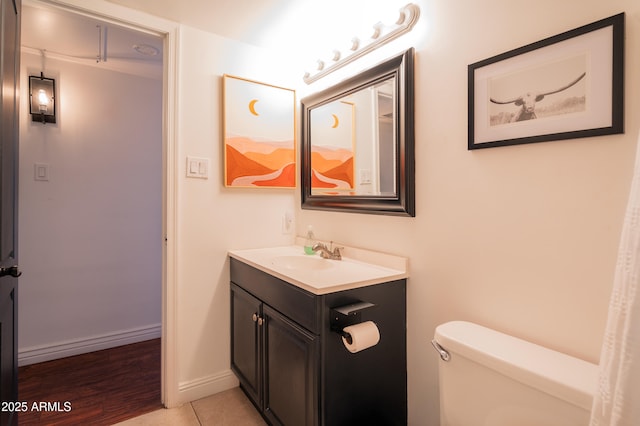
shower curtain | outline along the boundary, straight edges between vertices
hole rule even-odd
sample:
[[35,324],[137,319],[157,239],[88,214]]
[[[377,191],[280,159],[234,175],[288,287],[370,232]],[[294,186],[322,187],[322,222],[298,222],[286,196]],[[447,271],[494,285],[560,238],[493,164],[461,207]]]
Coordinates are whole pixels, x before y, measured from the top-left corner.
[[640,293],[640,210],[640,136],[639,138],[630,193],[621,236],[607,323],[601,354],[598,381],[593,403],[590,426],[640,426]]

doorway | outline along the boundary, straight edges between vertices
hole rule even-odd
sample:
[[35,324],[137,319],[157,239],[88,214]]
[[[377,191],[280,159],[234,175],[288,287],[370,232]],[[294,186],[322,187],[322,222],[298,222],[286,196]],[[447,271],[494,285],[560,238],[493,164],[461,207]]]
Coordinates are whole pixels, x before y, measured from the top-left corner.
[[[144,205],[147,201],[137,204],[138,199],[149,195],[141,188],[119,201],[110,200],[110,195],[132,185],[140,164],[132,160],[131,151],[133,147],[129,146],[117,153],[105,148],[103,144],[91,144],[98,133],[103,138],[105,132],[94,128],[99,124],[113,127],[118,119],[131,114],[126,105],[117,106],[112,99],[106,101],[104,93],[93,101],[108,103],[107,111],[102,118],[105,122],[97,121],[91,127],[81,122],[91,120],[87,111],[96,106],[80,96],[88,89],[79,90],[64,98],[62,85],[66,83],[66,89],[85,80],[89,83],[112,87],[99,78],[93,78],[75,70],[82,65],[75,63],[70,70],[58,71],[60,110],[59,126],[26,127],[40,145],[35,155],[44,160],[31,157],[23,167],[22,180],[32,184],[41,195],[39,208],[37,202],[20,207],[34,214],[46,210],[48,220],[41,221],[39,227],[32,227],[25,237],[36,241],[43,232],[54,232],[50,236],[58,245],[72,247],[72,252],[62,260],[54,256],[54,251],[31,244],[31,249],[36,251],[31,258],[51,261],[46,271],[52,275],[38,278],[41,283],[50,283],[60,274],[63,282],[69,278],[69,263],[79,265],[74,284],[68,279],[67,294],[62,294],[55,285],[41,286],[38,290],[41,294],[40,308],[56,300],[79,297],[97,291],[104,304],[117,301],[122,309],[129,307],[144,325],[140,303],[135,302],[133,285],[113,291],[117,283],[139,273],[136,267],[118,267],[128,257],[124,253],[133,243],[118,235],[118,223],[126,224],[133,210],[132,205]],[[175,77],[171,65],[172,59],[163,59],[158,84],[158,98],[149,98],[149,90],[139,83],[128,83],[126,91],[134,92],[158,108],[158,126],[157,151],[154,155],[158,177],[157,182],[158,196],[150,203],[156,206],[153,220],[157,224],[154,237],[148,237],[157,250],[154,255],[159,269],[157,291],[154,296],[157,321],[156,327],[126,325],[121,315],[112,315],[110,327],[117,332],[112,333],[86,312],[69,316],[55,329],[65,331],[81,325],[94,332],[86,338],[76,339],[63,334],[57,339],[64,343],[49,351],[48,356],[55,356],[54,350],[62,348],[64,355],[77,351],[84,351],[92,345],[98,350],[119,339],[143,340],[155,333],[162,335],[162,399],[165,405],[171,405],[171,384],[173,380],[172,358],[165,355],[172,340],[166,326],[173,313],[166,303],[172,292],[173,284],[172,274],[174,253],[173,232],[174,226],[170,206],[174,199],[172,181],[173,175],[173,140],[171,132],[173,112],[168,100],[173,98],[176,86],[170,83]],[[133,20],[118,8],[107,4],[95,6],[101,10],[81,12],[73,6],[63,7],[47,1],[27,1],[24,6],[54,9],[58,13],[65,13],[91,19],[97,19],[107,27],[117,25],[146,34],[153,33],[162,40],[162,46],[175,46],[175,28],[162,22],[147,21],[141,22],[138,14]],[[85,194],[84,205],[75,205],[73,211],[80,211],[88,222],[94,221],[94,228],[87,224],[73,223],[63,231],[50,224],[53,220],[66,216],[62,209],[48,209],[57,199],[69,203],[80,194]],[[60,167],[61,164],[72,164],[87,173],[76,178],[75,194],[51,194],[52,182],[66,176],[73,167]],[[95,24],[96,52],[104,48],[105,57],[92,59],[112,65],[117,60],[109,44],[104,42],[105,38],[113,39],[115,31],[106,31]],[[131,174],[122,182],[114,183],[112,179],[101,182],[83,178],[108,172],[109,168],[120,174]],[[49,65],[64,59],[50,51],[42,53],[39,67],[29,64],[33,68],[42,68],[46,74]],[[113,265],[92,261],[79,261],[90,251],[98,252],[97,258],[115,255]],[[48,181],[34,182],[33,169],[36,161],[48,171]],[[93,288],[85,284],[94,280],[97,271],[111,276],[111,282]],[[129,124],[128,129],[132,134],[131,141],[138,141],[145,135],[140,121],[138,126]],[[99,211],[107,211],[109,217],[119,219],[106,225],[95,218]],[[43,345],[33,345],[35,356],[42,355]],[[72,129],[74,138],[61,137],[62,132]],[[65,114],[74,101],[76,109],[73,114]],[[70,243],[72,237],[79,237],[84,243]],[[37,324],[31,323],[32,330],[43,332]],[[77,144],[70,151],[64,142]],[[105,244],[104,236],[110,234],[112,240]],[[29,251],[29,244],[23,243],[21,250]],[[56,67],[49,67],[55,79]],[[100,161],[87,160],[90,156],[97,157]],[[39,268],[32,260],[31,265],[35,271]],[[23,297],[21,303],[29,303],[28,297]],[[144,226],[144,222],[138,222],[137,228]],[[141,252],[143,246],[133,248]],[[21,293],[28,295],[28,288]],[[62,150],[65,158],[59,158]],[[23,24],[23,32],[28,28]],[[146,178],[150,174],[143,171]],[[95,306],[87,311],[95,311]],[[53,273],[56,267],[62,268]],[[42,329],[48,324],[43,322]]]

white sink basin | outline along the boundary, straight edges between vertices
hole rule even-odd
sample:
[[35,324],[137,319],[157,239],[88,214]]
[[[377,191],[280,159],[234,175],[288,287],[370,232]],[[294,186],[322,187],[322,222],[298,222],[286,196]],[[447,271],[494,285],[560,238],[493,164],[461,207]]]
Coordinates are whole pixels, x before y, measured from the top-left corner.
[[332,260],[322,258],[318,255],[306,255],[302,246],[293,245],[288,246],[228,251],[231,257],[315,294],[324,294],[376,284],[408,277],[407,266],[407,259],[388,254],[347,247],[342,251],[343,255],[342,260]]
[[283,256],[278,256],[273,258],[273,265],[282,267],[289,270],[321,270],[334,267],[334,264],[328,260],[318,256],[304,255],[287,255]]

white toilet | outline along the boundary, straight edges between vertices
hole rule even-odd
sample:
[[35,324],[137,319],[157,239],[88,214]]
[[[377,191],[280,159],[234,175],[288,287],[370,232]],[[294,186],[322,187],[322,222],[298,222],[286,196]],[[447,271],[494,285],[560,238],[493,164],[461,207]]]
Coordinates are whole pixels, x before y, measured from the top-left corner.
[[439,371],[441,426],[588,426],[598,369],[596,365],[469,322],[454,321],[437,326],[432,344],[440,354]]

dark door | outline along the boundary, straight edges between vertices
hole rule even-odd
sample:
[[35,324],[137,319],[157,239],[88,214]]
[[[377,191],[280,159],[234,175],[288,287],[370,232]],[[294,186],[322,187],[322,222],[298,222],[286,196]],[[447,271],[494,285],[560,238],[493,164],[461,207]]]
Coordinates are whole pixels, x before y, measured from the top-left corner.
[[318,415],[318,368],[319,358],[317,337],[302,328],[265,304],[263,310],[264,374],[264,414],[273,425],[296,426],[314,426],[319,424]]
[[[18,106],[19,64],[19,43],[21,0],[0,0],[0,77],[1,81],[0,126],[0,400],[4,403],[18,400],[17,389],[17,315],[18,290],[17,286],[19,273],[17,267],[17,165],[18,143]],[[11,409],[12,404],[3,404],[0,413],[0,425],[17,425],[17,413]]]

